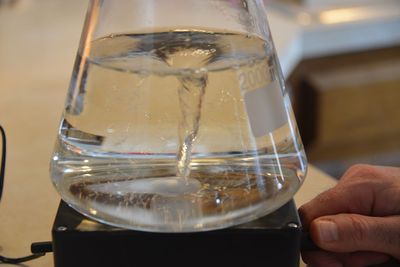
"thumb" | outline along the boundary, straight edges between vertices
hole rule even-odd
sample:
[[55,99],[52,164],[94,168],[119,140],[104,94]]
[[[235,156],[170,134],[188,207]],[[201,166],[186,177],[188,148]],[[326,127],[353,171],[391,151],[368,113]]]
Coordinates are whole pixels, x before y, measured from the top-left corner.
[[320,217],[312,222],[310,228],[310,234],[315,243],[321,248],[328,251],[337,252],[345,252],[368,251],[386,253],[400,260],[400,216],[380,217],[371,217],[354,214],[340,214],[338,215]]

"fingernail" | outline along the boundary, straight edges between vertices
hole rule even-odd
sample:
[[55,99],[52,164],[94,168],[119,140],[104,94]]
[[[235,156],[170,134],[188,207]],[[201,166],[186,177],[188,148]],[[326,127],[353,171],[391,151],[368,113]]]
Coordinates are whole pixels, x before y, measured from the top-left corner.
[[316,222],[317,227],[319,234],[320,240],[323,242],[333,242],[339,240],[338,229],[337,225],[334,222],[325,220],[321,220]]

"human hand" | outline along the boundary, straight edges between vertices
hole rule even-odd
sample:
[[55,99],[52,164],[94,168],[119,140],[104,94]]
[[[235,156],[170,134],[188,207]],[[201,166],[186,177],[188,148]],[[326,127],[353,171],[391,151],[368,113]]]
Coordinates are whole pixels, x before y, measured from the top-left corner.
[[324,251],[314,252],[302,252],[303,261],[314,267],[360,267],[383,263],[389,260],[390,256],[400,259],[400,168],[371,166],[367,165],[356,165],[348,170],[343,176],[337,186],[323,193],[299,209],[304,229],[309,232],[313,241]]

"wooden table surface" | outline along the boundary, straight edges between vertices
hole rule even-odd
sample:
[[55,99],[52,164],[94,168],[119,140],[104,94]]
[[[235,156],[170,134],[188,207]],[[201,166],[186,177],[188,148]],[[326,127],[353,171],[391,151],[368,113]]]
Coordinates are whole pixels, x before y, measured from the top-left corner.
[[[8,138],[8,150],[4,194],[0,206],[0,254],[15,258],[29,254],[31,242],[51,240],[50,231],[59,201],[59,196],[51,184],[48,171],[49,162],[55,139],[58,125],[65,99],[74,60],[77,49],[88,0],[80,1],[76,0],[66,1],[43,0],[39,1],[22,0],[14,9],[0,7],[0,124],[6,129]],[[305,183],[295,198],[298,206],[324,190],[334,185],[336,181],[310,165],[309,173]],[[52,254],[26,264],[26,266],[48,267],[53,266]]]

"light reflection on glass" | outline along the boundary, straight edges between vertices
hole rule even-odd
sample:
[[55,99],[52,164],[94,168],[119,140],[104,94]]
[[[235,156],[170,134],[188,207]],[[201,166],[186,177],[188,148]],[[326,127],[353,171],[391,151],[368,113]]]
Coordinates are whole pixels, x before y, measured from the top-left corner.
[[91,208],[90,211],[90,212],[92,215],[96,215],[97,213],[97,211]]

